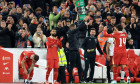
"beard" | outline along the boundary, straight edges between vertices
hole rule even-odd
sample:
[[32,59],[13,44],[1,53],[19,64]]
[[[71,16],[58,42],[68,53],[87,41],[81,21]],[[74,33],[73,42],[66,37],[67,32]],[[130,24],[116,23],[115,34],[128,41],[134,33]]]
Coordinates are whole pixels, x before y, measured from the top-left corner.
[[56,34],[52,34],[53,37],[56,37]]

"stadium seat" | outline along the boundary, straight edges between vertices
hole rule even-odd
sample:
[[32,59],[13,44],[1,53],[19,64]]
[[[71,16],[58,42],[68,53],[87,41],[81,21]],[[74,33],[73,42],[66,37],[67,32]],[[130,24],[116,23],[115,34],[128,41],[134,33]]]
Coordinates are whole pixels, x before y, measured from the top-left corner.
[[79,83],[79,81],[78,70],[79,69],[75,68],[74,67],[73,72],[74,83]]
[[66,77],[66,83],[69,83],[69,73],[67,69],[65,69]]
[[[103,53],[104,54],[104,58],[100,55],[101,56],[96,55],[96,62],[100,63],[100,64],[105,65],[106,63],[106,58],[105,60],[106,56],[106,55],[107,54]],[[101,65],[97,65],[99,66]]]

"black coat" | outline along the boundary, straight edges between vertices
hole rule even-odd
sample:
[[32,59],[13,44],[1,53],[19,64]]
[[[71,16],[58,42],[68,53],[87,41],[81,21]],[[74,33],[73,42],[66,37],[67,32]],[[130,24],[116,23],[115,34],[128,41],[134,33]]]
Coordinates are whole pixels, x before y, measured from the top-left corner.
[[[87,58],[95,58],[96,56],[96,47],[100,53],[100,54],[104,54],[103,53],[101,49],[97,38],[95,37],[86,37],[82,45],[83,48],[85,52],[85,55],[83,55]],[[93,49],[93,52],[87,52],[88,49]]]
[[68,37],[67,35],[68,39],[69,45],[69,50],[78,50],[79,48],[78,34],[78,31],[85,28],[85,24],[86,25],[84,21],[82,21],[80,25],[79,24],[78,28],[71,30],[70,29],[67,33]]
[[5,29],[1,28],[0,29],[0,46],[7,48],[11,48],[11,41],[10,37],[13,36],[14,36],[14,35],[13,31],[9,31],[8,28],[3,28]]
[[36,31],[37,27],[38,24],[33,24],[32,22],[29,26],[29,30],[30,30],[32,37]]
[[[85,38],[86,37],[86,33],[87,27],[86,25],[82,25],[83,28],[79,29],[78,34],[78,38]],[[80,23],[85,24],[84,21],[79,21],[78,24],[78,26],[82,24]]]

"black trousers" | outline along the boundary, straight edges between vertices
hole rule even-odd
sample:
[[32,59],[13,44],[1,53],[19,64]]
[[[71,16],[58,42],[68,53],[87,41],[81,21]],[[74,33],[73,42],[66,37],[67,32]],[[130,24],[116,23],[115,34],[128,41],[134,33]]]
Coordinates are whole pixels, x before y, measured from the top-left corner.
[[61,80],[61,83],[66,83],[66,77],[65,70],[65,66],[60,66],[58,72],[58,77],[57,81],[60,82]]
[[79,80],[81,80],[81,75],[82,71],[81,62],[79,51],[78,50],[76,51],[70,51],[70,59],[69,57],[70,61],[70,70],[69,71],[70,81],[74,81],[73,80],[72,72],[74,67],[77,67],[78,69]]
[[84,76],[84,80],[86,80],[87,76],[88,68],[89,70],[89,66],[90,64],[91,71],[90,72],[89,81],[92,81],[94,73],[95,63],[95,58],[85,58],[85,65]]

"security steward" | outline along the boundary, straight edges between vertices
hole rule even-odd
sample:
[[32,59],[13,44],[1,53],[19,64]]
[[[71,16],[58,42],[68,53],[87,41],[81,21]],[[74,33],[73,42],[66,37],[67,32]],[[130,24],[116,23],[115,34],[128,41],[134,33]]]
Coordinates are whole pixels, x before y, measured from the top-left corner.
[[59,67],[60,65],[59,69],[58,73],[59,71],[59,73],[57,81],[62,83],[66,83],[66,80],[65,69],[67,65],[67,61],[66,56],[64,52],[64,48],[60,49],[58,49],[59,63]]
[[96,35],[96,31],[95,28],[92,28],[90,31],[90,36],[85,38],[84,42],[83,42],[82,46],[84,50],[84,54],[85,64],[84,77],[84,81],[86,84],[87,80],[86,82],[87,77],[86,79],[87,75],[87,73],[89,68],[89,64],[91,69],[89,79],[89,83],[94,83],[92,81],[94,73],[95,62],[96,56],[96,48],[97,48],[99,52],[102,56],[103,57],[104,57],[103,53],[100,47],[98,40],[95,36]]

